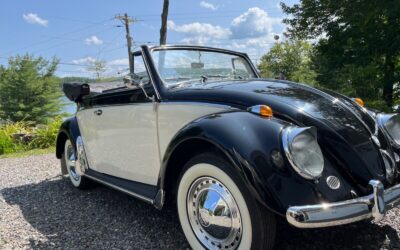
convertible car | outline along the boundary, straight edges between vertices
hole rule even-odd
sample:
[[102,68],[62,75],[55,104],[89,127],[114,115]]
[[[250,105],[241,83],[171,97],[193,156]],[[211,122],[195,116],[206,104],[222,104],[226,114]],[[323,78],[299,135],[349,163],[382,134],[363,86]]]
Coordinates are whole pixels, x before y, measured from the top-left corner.
[[288,81],[261,78],[246,54],[215,48],[196,46],[143,46],[131,55],[134,63],[130,73],[118,87],[96,90],[93,85],[72,83],[62,86],[66,96],[77,103],[77,111],[74,117],[65,120],[60,129],[57,140],[56,155],[61,161],[61,170],[76,188],[86,188],[94,180],[151,204],[160,210],[168,202],[176,202],[179,219],[184,233],[192,249],[268,249],[273,248],[277,218],[285,218],[288,223],[299,228],[318,228],[346,224],[362,220],[381,221],[387,210],[397,206],[400,200],[400,118],[398,114],[387,114],[366,108],[362,100]]

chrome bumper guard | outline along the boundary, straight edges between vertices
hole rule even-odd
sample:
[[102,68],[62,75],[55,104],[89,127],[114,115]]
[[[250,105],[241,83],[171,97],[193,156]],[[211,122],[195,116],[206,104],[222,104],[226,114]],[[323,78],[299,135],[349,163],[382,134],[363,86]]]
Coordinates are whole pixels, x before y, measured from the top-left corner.
[[373,194],[346,201],[314,205],[298,206],[289,207],[286,213],[286,217],[289,223],[294,226],[300,228],[317,228],[348,224],[358,221],[372,218],[375,221],[379,221],[384,218],[386,211],[400,204],[400,184],[397,185],[385,190],[383,185],[380,181],[372,180],[368,183],[373,187]]

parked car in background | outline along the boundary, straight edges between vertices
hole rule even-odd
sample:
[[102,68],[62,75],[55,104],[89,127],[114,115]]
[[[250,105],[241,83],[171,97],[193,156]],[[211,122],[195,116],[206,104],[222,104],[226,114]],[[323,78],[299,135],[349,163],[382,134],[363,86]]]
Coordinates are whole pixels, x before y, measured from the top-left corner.
[[69,175],[72,185],[78,188],[85,188],[93,181],[99,182],[128,194],[162,209],[166,202],[176,202],[180,223],[190,245],[195,249],[269,249],[273,247],[278,217],[285,218],[289,224],[299,228],[316,228],[340,225],[362,220],[382,220],[387,210],[397,205],[400,200],[399,156],[400,144],[400,122],[398,114],[387,114],[365,108],[362,99],[353,99],[328,90],[321,90],[305,85],[282,80],[262,79],[246,54],[221,49],[196,46],[142,46],[140,50],[133,53],[134,71],[125,81],[125,86],[92,93],[88,84],[64,84],[64,91],[67,97],[77,103],[78,108],[75,116],[65,121],[61,127],[57,141],[57,157],[61,159],[61,173]]

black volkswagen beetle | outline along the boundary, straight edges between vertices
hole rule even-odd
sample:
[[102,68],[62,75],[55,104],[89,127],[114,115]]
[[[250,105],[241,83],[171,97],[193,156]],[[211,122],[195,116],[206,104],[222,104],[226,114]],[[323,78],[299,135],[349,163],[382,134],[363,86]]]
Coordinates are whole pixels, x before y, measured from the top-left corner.
[[161,209],[166,201],[176,201],[180,223],[190,245],[195,249],[268,249],[273,247],[276,228],[276,217],[283,217],[292,225],[299,228],[316,228],[340,225],[362,220],[381,220],[387,211],[400,202],[400,151],[400,120],[398,114],[386,114],[365,108],[361,99],[347,97],[337,93],[287,81],[262,79],[246,54],[220,49],[196,46],[164,46],[154,47],[142,46],[140,50],[133,53],[134,66],[130,75],[124,79],[124,84],[115,88],[94,91],[95,85],[77,84],[65,84],[63,88],[67,97],[76,102],[78,108],[75,116],[63,122],[58,135],[56,156],[61,160],[61,173],[69,175],[72,185],[78,188],[87,188],[91,181],[96,181],[136,197]]

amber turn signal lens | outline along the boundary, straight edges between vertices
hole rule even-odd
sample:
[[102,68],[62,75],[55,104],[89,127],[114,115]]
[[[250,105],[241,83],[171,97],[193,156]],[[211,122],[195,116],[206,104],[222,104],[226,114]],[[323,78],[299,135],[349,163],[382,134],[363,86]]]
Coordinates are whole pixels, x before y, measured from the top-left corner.
[[260,115],[264,117],[271,117],[273,116],[273,112],[271,108],[269,106],[265,105],[260,105]]
[[254,105],[256,106],[249,107],[248,110],[249,111],[253,113],[257,114],[264,117],[271,117],[273,116],[273,112],[271,108],[272,107],[270,107],[266,105]]
[[363,100],[359,98],[354,98],[354,101],[361,106],[364,107],[365,104]]

